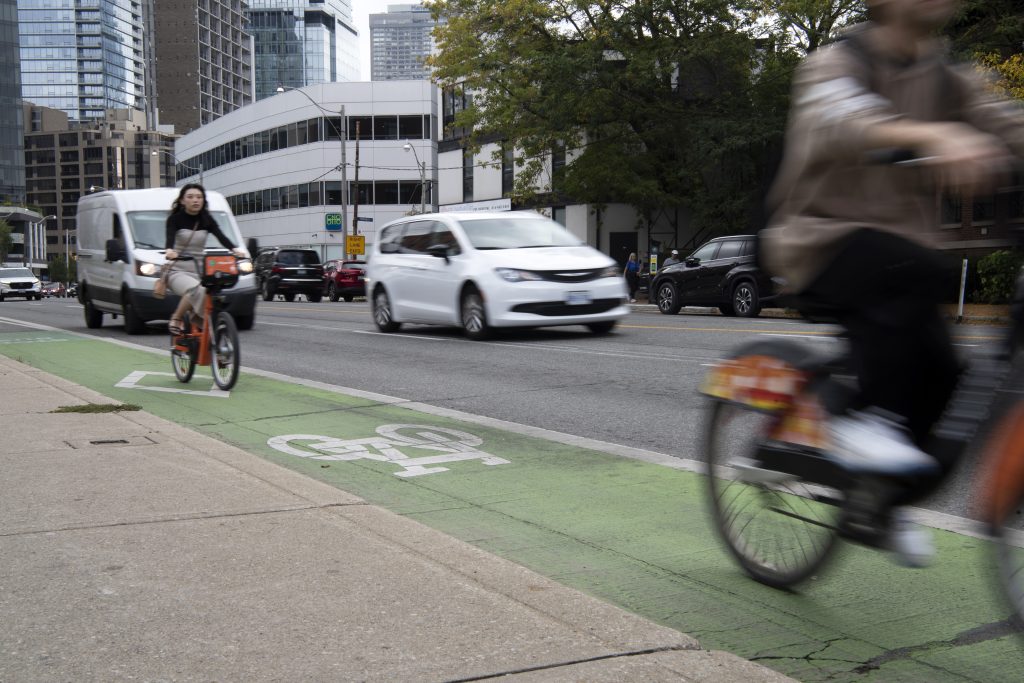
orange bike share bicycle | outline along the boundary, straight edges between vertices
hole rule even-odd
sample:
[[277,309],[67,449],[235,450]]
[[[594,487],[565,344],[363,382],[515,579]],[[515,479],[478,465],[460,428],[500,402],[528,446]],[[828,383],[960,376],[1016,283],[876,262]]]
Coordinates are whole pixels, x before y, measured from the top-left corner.
[[[182,334],[171,334],[171,358],[175,375],[180,382],[186,383],[190,381],[197,365],[211,367],[213,378],[217,387],[225,391],[230,390],[237,381],[240,364],[240,351],[237,327],[233,318],[227,310],[222,290],[232,287],[237,283],[240,273],[252,272],[252,259],[236,257],[232,254],[207,254],[202,257],[200,286],[204,288],[206,293],[201,320],[195,320],[194,314],[186,314]],[[178,261],[195,260],[190,257],[178,257]]]
[[[907,482],[895,478],[851,472],[829,454],[825,403],[850,390],[849,358],[819,359],[797,343],[767,339],[742,346],[710,371],[700,391],[711,399],[705,450],[710,506],[717,532],[736,561],[753,579],[778,588],[793,586],[818,571],[842,537],[875,548],[883,545],[892,504]],[[973,354],[940,421],[932,430],[934,440],[961,454],[983,435],[975,494],[978,517],[995,540],[999,581],[1019,623],[1024,623],[1024,401],[1019,390],[1021,343],[1024,338],[1024,278],[1018,281],[1012,323],[1002,344],[994,351]]]

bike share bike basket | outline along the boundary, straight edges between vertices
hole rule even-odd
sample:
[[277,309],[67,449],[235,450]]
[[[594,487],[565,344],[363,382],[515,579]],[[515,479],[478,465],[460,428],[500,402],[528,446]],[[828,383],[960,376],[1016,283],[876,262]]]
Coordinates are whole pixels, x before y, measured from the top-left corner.
[[206,255],[204,259],[204,272],[201,283],[205,287],[213,286],[230,287],[237,283],[239,275],[236,257],[228,255]]

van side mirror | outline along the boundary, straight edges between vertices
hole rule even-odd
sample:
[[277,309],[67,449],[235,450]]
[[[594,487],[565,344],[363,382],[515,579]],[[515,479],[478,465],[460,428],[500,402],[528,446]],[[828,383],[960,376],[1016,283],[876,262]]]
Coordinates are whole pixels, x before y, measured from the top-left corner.
[[105,244],[105,257],[106,261],[111,262],[122,261],[127,263],[127,257],[123,241],[118,239],[108,239]]
[[444,258],[446,262],[449,260],[449,246],[445,244],[435,244],[428,247],[427,252],[433,256],[440,258]]

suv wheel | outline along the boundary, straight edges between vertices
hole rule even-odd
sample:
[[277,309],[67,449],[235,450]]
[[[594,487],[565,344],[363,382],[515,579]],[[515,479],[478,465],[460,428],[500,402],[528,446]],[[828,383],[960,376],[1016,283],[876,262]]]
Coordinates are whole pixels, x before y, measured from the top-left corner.
[[659,310],[662,314],[671,315],[677,315],[681,307],[680,298],[675,286],[671,281],[665,280],[657,285],[655,300]]
[[274,290],[271,285],[268,279],[263,281],[261,289],[262,297],[264,301],[273,301],[275,294]]
[[379,330],[386,333],[397,331],[401,327],[401,323],[396,322],[392,316],[392,310],[387,292],[382,287],[378,287],[373,296],[372,303],[372,313],[374,321]]
[[756,317],[760,311],[760,305],[759,298],[756,286],[752,282],[746,281],[742,281],[734,287],[731,299],[732,307],[736,315],[743,317]]
[[339,299],[339,297],[335,283],[331,282],[328,286],[328,297],[331,302],[337,302]]

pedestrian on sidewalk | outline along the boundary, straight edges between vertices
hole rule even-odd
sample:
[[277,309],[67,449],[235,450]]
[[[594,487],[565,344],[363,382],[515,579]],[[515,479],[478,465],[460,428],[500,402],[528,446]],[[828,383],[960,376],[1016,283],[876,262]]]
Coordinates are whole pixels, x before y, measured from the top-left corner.
[[679,254],[678,250],[672,250],[670,256],[662,263],[662,268],[674,265],[680,262],[678,258]]
[[629,300],[631,304],[636,302],[636,294],[639,282],[639,264],[637,260],[637,256],[635,252],[631,252],[626,263],[623,273],[626,281],[629,292]]

